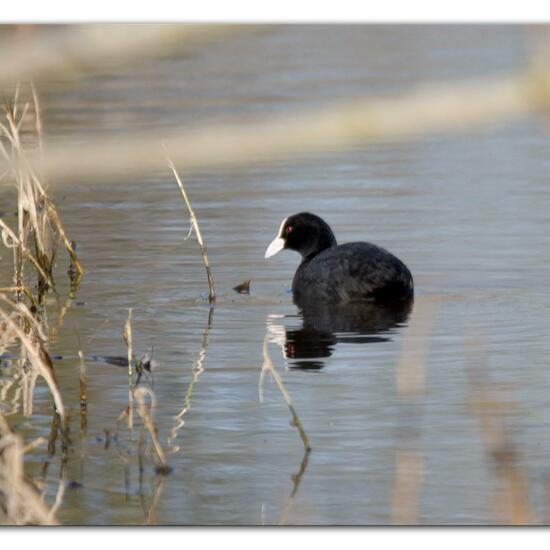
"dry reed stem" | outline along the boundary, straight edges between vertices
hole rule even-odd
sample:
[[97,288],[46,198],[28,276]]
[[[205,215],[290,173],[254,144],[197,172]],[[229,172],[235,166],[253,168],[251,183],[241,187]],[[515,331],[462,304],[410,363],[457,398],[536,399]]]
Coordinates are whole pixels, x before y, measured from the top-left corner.
[[197,218],[192,207],[189,199],[182,182],[174,165],[168,157],[168,163],[174,175],[180,189],[189,212],[192,226],[195,232],[200,249],[207,276],[209,287],[209,302],[214,303],[216,299],[213,277],[211,271],[207,255],[205,246],[200,229]]
[[81,429],[82,433],[86,433],[87,429],[87,411],[88,393],[87,386],[86,367],[84,359],[84,355],[82,349],[78,349],[78,354],[80,362],[80,371],[79,375],[80,387],[80,405],[81,425]]
[[156,524],[156,509],[160,501],[160,498],[162,494],[166,480],[165,476],[157,476],[155,490],[153,498],[150,506],[146,514],[146,525]]
[[45,196],[44,198],[50,220],[58,232],[65,245],[66,250],[70,257],[71,261],[71,266],[73,266],[77,273],[77,285],[84,273],[84,270],[80,262],[72,244],[66,233],[55,206],[53,202],[49,197]]
[[[283,116],[269,117],[248,123],[213,124],[171,135],[150,133],[146,136],[130,136],[101,139],[82,145],[67,142],[45,145],[45,157],[42,165],[43,175],[56,183],[82,181],[116,175],[125,177],[150,170],[160,170],[165,163],[164,142],[168,156],[186,172],[223,167],[236,167],[332,152],[348,150],[353,147],[392,141],[408,141],[425,135],[470,131],[536,114],[550,104],[550,72],[543,68],[506,77],[419,86],[397,97],[385,99],[370,98],[350,99],[339,104]],[[39,158],[35,155],[28,158],[32,166],[37,166]],[[0,172],[10,164],[5,160],[0,166]]]
[[414,449],[406,448],[408,449],[397,449],[395,460],[395,475],[393,488],[392,505],[392,523],[395,525],[415,525],[419,523],[419,516],[420,506],[419,502],[424,476],[424,459],[421,453]]
[[22,244],[22,248],[24,257],[28,259],[33,265],[40,275],[47,283],[50,287],[54,288],[54,284],[53,280],[50,275],[46,272],[44,270],[39,263],[26,248]]
[[27,287],[20,287],[14,286],[16,287],[4,287],[0,288],[0,293],[14,293],[18,295],[22,293],[28,298],[32,306],[36,308],[37,304],[34,297],[30,291]]
[[[0,123],[0,136],[7,139],[11,147],[10,153],[2,146],[0,152],[11,165],[10,175],[17,189],[18,227],[16,235],[1,219],[2,239],[5,245],[14,250],[14,286],[23,286],[25,259],[31,262],[39,275],[39,291],[38,300],[40,304],[45,289],[43,282],[50,288],[54,287],[52,274],[58,243],[58,236],[63,239],[71,260],[71,268],[76,274],[70,278],[74,288],[84,273],[64,229],[54,204],[46,192],[34,168],[29,165],[26,159],[26,152],[21,140],[20,131],[31,102],[26,102],[23,108],[19,109],[19,92],[21,88],[17,85],[12,105],[6,105],[4,109],[7,125]],[[40,111],[36,89],[30,84],[35,113],[36,134],[40,160],[43,158],[42,147],[42,126],[40,118]],[[35,256],[28,251],[27,241],[32,231],[34,239]]]
[[431,343],[431,337],[441,302],[441,298],[437,296],[425,296],[416,298],[413,311],[407,328],[404,335],[402,350],[396,369],[396,384],[397,392],[400,397],[409,398],[422,395],[425,388],[426,366],[427,358]]
[[51,507],[49,513],[49,518],[54,520],[57,512],[61,506],[65,495],[66,485],[66,476],[65,469],[62,464],[60,471],[58,482],[58,485],[54,502]]
[[61,305],[59,300],[57,300],[57,304],[59,312],[57,316],[56,326],[50,326],[49,333],[49,339],[50,343],[57,341],[61,330],[64,324],[67,313],[71,307],[73,298],[69,296],[66,299],[63,305]]
[[128,313],[127,319],[125,323],[125,327],[123,335],[124,340],[127,346],[128,368],[129,385],[131,385],[132,374],[133,350],[132,324],[132,308],[129,308]]
[[[436,320],[443,297],[439,296],[424,296],[416,298],[413,311],[403,338],[402,350],[396,366],[396,392],[401,403],[408,404],[417,403],[425,393],[426,377],[426,366]],[[392,493],[392,523],[396,525],[413,525],[419,522],[420,505],[419,501],[424,477],[424,459],[421,451],[415,449],[412,441],[404,448],[397,448],[395,452],[395,469]],[[419,435],[415,435],[414,439],[419,439]]]
[[472,337],[466,342],[467,354],[469,358],[467,367],[471,385],[471,408],[473,413],[478,419],[482,434],[486,452],[502,485],[502,493],[496,494],[495,501],[501,510],[505,523],[512,525],[531,525],[537,523],[529,494],[529,477],[527,469],[522,463],[519,449],[513,441],[502,416],[511,412],[510,404],[495,396],[496,387],[483,378],[486,374],[487,368],[486,352],[483,343],[479,337]]
[[37,260],[27,248],[23,242],[21,242],[17,236],[1,218],[0,221],[0,228],[2,228],[2,238],[4,245],[8,248],[14,248],[21,247],[22,254],[32,263],[35,268],[47,283],[52,287],[54,286],[53,281],[48,273],[45,272]]
[[[16,367],[9,368],[4,368],[3,377],[0,393],[0,402],[2,406],[2,410],[7,417],[18,412],[23,392],[23,384],[22,380],[24,376],[29,374]],[[0,353],[4,352],[4,345],[6,340],[2,334],[0,345]],[[9,393],[12,388],[14,389],[13,393],[10,398]]]
[[1,235],[3,243],[6,248],[16,248],[19,244],[19,240],[17,236],[5,222],[0,218],[0,228],[2,228]]
[[156,408],[156,399],[154,393],[149,388],[139,387],[134,392],[134,398],[138,405],[137,409],[150,435],[157,460],[157,469],[159,473],[167,474],[170,470],[166,457],[157,437],[156,430],[152,417],[149,412],[145,403],[145,398],[148,394],[151,400],[151,412]]
[[50,431],[48,441],[48,446],[47,451],[50,458],[54,456],[56,452],[56,446],[59,429],[60,426],[59,417],[55,412],[52,416],[52,420],[50,426]]
[[37,91],[33,82],[31,80],[30,84],[32,95],[35,113],[35,123],[36,133],[38,141],[38,147],[40,155],[43,156],[43,135],[44,135],[42,119],[41,109]]
[[133,403],[132,380],[132,364],[134,356],[133,351],[132,322],[132,308],[129,308],[128,313],[128,317],[126,321],[123,336],[123,338],[127,346],[128,370],[128,401],[129,399],[128,408],[128,428],[131,430],[133,426]]
[[115,429],[115,438],[114,436],[116,452],[118,456],[123,463],[124,467],[125,491],[125,495],[127,501],[128,499],[130,485],[129,476],[129,455],[123,449],[120,443],[119,430],[119,425],[122,420],[129,415],[129,407],[126,407],[118,417],[117,417]]
[[28,327],[32,328],[40,341],[45,343],[47,339],[42,326],[33,314],[27,305],[21,302],[16,302],[0,295],[0,301],[4,302],[8,306],[22,319],[27,323]]
[[[31,364],[38,374],[42,376],[47,384],[53,397],[56,409],[61,418],[65,421],[65,410],[63,402],[55,376],[50,358],[40,342],[39,338],[35,335],[32,339],[30,335],[24,333],[14,320],[0,308],[0,318],[5,322],[7,327],[16,334],[26,352],[28,358]],[[6,299],[0,295],[3,300],[7,300]]]
[[0,524],[23,525],[35,524],[44,525],[54,525],[58,523],[55,517],[55,510],[50,510],[45,504],[35,486],[24,477],[24,464],[23,459],[25,452],[44,442],[41,438],[25,446],[20,436],[13,432],[2,414],[0,413],[0,498],[2,502],[0,508]]
[[25,373],[24,369],[21,379],[22,383],[23,401],[23,406],[22,408],[23,416],[30,418],[33,413],[33,404],[34,392],[37,379],[39,375],[34,368],[29,371]]
[[290,396],[286,390],[280,376],[276,370],[269,355],[268,348],[269,339],[268,334],[265,335],[263,346],[263,364],[260,376],[262,380],[264,371],[269,372],[273,378],[287,405],[291,413],[292,417],[291,425],[297,429],[304,446],[305,452],[309,453],[311,449],[307,435],[295,410]]
[[[116,423],[115,433],[116,437],[115,440],[118,442],[119,438],[119,425],[122,420],[126,417],[128,416],[128,407],[125,407],[124,409],[117,418]],[[117,445],[118,447],[118,443],[117,442]]]

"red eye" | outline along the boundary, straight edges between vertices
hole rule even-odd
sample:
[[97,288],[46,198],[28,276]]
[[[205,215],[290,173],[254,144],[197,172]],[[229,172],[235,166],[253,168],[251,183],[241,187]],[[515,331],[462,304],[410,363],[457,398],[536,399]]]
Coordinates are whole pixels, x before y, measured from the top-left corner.
[[286,229],[286,233],[288,234],[292,232],[293,231],[293,227],[292,226],[288,226]]

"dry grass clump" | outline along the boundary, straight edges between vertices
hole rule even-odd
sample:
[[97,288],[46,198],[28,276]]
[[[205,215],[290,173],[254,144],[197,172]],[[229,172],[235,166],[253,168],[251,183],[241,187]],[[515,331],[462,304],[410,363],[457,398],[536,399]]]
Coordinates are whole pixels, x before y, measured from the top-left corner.
[[69,271],[73,287],[77,286],[83,274],[83,269],[74,250],[74,244],[69,240],[54,203],[48,194],[45,185],[36,169],[31,167],[27,159],[29,154],[42,152],[42,126],[38,97],[32,84],[26,98],[18,84],[12,100],[5,103],[3,107],[3,118],[0,122],[0,154],[9,164],[10,168],[0,175],[0,182],[4,182],[16,189],[17,197],[17,228],[11,228],[5,220],[0,219],[0,235],[4,246],[12,250],[14,267],[13,286],[18,299],[29,294],[25,273],[27,264],[31,264],[37,275],[37,302],[40,303],[45,292],[54,286],[53,273],[59,242],[63,242],[70,258],[71,264]]
[[24,448],[21,438],[11,430],[3,414],[9,415],[21,410],[26,417],[32,416],[34,388],[39,377],[44,379],[52,395],[54,407],[53,420],[48,452],[52,455],[58,432],[62,433],[62,445],[65,461],[68,441],[68,428],[65,408],[48,351],[48,328],[44,311],[44,297],[49,290],[55,289],[54,272],[59,244],[63,243],[70,259],[69,276],[72,284],[69,296],[73,297],[84,271],[75,252],[75,245],[68,237],[54,203],[47,191],[39,166],[32,168],[28,161],[29,155],[42,155],[42,138],[43,128],[38,97],[35,87],[31,84],[24,88],[17,84],[11,100],[5,101],[0,111],[0,162],[3,158],[10,167],[0,175],[0,183],[14,189],[17,203],[15,224],[0,218],[0,237],[3,244],[13,254],[13,274],[11,283],[0,287],[0,356],[10,352],[8,365],[2,374],[0,389],[0,522],[12,524],[48,524],[57,523],[54,516],[62,501],[64,486],[61,482],[55,505],[51,510],[44,504],[39,491],[23,474],[23,455],[40,440]]

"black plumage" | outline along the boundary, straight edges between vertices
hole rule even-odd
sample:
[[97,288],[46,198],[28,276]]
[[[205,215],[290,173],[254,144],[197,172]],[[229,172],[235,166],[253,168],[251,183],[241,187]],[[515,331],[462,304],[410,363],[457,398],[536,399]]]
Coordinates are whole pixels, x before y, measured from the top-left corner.
[[304,212],[291,216],[283,221],[278,235],[266,252],[266,258],[283,248],[294,250],[302,255],[302,261],[295,274],[292,285],[294,300],[297,304],[312,302],[342,303],[359,301],[394,302],[411,300],[414,292],[412,275],[403,262],[386,250],[376,245],[365,242],[356,242],[338,245],[331,229],[322,219],[313,214]]

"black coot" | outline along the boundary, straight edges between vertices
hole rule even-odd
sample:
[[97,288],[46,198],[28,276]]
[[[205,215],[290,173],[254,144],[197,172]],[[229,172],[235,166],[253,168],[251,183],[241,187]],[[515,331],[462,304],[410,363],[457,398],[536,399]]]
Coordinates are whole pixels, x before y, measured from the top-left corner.
[[310,213],[304,212],[288,217],[282,222],[277,236],[267,249],[265,257],[269,258],[282,249],[294,250],[301,254],[302,260],[294,276],[292,287],[295,303],[300,304],[325,302],[330,303],[363,301],[390,302],[399,302],[411,300],[414,292],[412,275],[404,263],[386,250],[371,243],[357,242],[338,245],[330,226],[319,217]]

